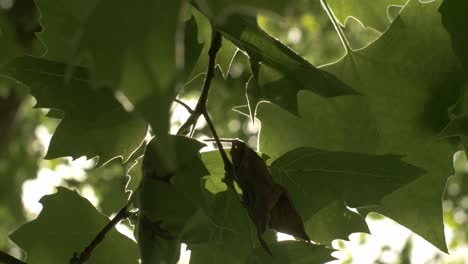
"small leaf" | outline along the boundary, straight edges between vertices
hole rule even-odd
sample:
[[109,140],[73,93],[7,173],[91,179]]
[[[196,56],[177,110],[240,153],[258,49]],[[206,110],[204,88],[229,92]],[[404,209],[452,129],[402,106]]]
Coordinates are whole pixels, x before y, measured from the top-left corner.
[[67,66],[64,64],[31,57],[21,57],[1,68],[1,74],[16,79],[26,86],[37,101],[36,108],[50,108],[63,110],[65,114],[64,118],[53,135],[46,157],[50,159],[67,156],[77,158],[84,156],[92,158],[99,155],[99,164],[102,164],[120,155],[125,161],[140,144],[146,134],[147,124],[140,119],[126,112],[114,96],[113,92],[108,89],[93,89],[90,84],[87,71],[83,68],[76,68],[69,80],[66,74]]
[[[17,244],[26,251],[27,255],[26,263],[39,264],[45,263],[56,264],[69,263],[74,253],[82,252],[94,238],[110,220],[98,212],[85,198],[81,197],[75,192],[59,186],[56,194],[45,196],[40,200],[43,205],[43,209],[36,219],[23,225],[9,236]],[[91,256],[89,263],[137,263],[138,259],[138,253],[136,245],[132,240],[112,229],[98,245]]]

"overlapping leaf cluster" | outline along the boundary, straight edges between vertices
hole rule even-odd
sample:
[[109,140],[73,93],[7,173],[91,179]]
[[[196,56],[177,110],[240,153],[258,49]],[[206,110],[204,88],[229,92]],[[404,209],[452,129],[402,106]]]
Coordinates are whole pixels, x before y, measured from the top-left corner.
[[[191,250],[191,263],[321,263],[331,260],[329,247],[333,239],[347,239],[352,232],[369,232],[363,217],[369,212],[378,212],[409,228],[443,251],[447,251],[443,230],[441,200],[447,178],[452,172],[452,155],[458,146],[446,136],[460,136],[466,147],[466,85],[467,57],[466,20],[460,12],[468,7],[457,0],[417,1],[323,1],[323,6],[335,15],[338,33],[345,38],[340,27],[349,15],[382,32],[381,37],[361,50],[353,51],[346,45],[346,55],[339,61],[324,67],[316,67],[257,25],[256,15],[260,10],[281,14],[296,1],[237,0],[159,1],[59,0],[18,1],[9,7],[1,7],[0,20],[1,35],[0,72],[6,82],[14,82],[27,89],[37,100],[36,108],[51,108],[49,115],[63,119],[53,136],[46,158],[71,157],[99,157],[98,166],[119,156],[127,169],[137,164],[130,173],[134,176],[126,188],[133,193],[130,203],[134,207],[136,243],[113,229],[93,253],[90,263],[135,263],[140,259],[145,263],[177,263],[182,242]],[[199,153],[204,144],[193,139],[168,134],[172,103],[184,86],[206,70],[211,30],[222,33],[223,43],[216,60],[226,77],[235,52],[239,50],[249,58],[252,75],[245,89],[247,110],[252,118],[262,122],[257,149],[270,158],[266,162],[251,154],[262,169],[262,180],[277,188],[301,221],[303,236],[321,245],[297,241],[277,242],[274,231],[263,232],[267,225],[254,222],[265,215],[255,211],[255,199],[269,199],[266,187],[250,186],[259,182],[257,170],[238,164],[243,177],[236,176],[241,194],[227,187],[224,180],[226,167],[216,151]],[[44,208],[38,218],[24,225],[11,235],[12,240],[26,251],[28,263],[66,263],[74,254],[84,249],[108,220],[83,198],[69,190],[60,187],[56,194],[41,199]],[[390,5],[404,6],[400,13],[392,22],[386,14]],[[155,137],[148,143],[142,143],[149,127]],[[267,241],[270,256],[258,242]],[[267,209],[267,215],[277,206],[277,199]]]

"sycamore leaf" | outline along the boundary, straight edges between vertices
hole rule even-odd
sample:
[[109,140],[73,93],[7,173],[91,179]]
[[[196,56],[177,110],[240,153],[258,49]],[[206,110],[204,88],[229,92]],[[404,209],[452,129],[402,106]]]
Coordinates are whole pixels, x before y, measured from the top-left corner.
[[181,54],[182,49],[176,49],[176,41],[183,41],[180,37],[176,38],[183,29],[181,25],[181,10],[184,0],[166,1],[140,0],[129,5],[128,1],[120,0],[99,0],[84,24],[78,46],[78,54],[84,56],[90,65],[92,78],[99,84],[104,83],[121,92],[140,115],[148,122],[159,139],[164,155],[162,155],[163,160],[173,171],[174,167],[175,152],[168,136],[169,126],[169,109],[176,94],[177,88],[183,81],[183,64],[181,59],[177,59]]
[[50,159],[66,156],[77,158],[83,156],[91,158],[99,155],[99,165],[120,155],[125,161],[140,144],[146,134],[147,126],[142,120],[126,112],[115,98],[113,92],[107,89],[94,89],[89,85],[87,69],[77,68],[70,77],[66,76],[67,65],[42,59],[30,57],[21,57],[10,62],[1,69],[1,74],[16,79],[26,86],[37,101],[36,108],[50,108],[59,109],[65,112],[65,116],[53,136],[46,157]]
[[330,74],[315,67],[299,55],[280,42],[263,31],[257,24],[254,17],[238,15],[232,15],[225,19],[222,24],[215,25],[216,29],[223,33],[223,35],[234,43],[239,48],[248,54],[248,56],[261,63],[258,75],[259,83],[256,88],[257,99],[253,103],[251,108],[256,107],[255,103],[261,100],[267,100],[279,105],[292,113],[297,113],[297,102],[296,95],[299,90],[308,90],[325,97],[330,97],[347,94],[357,94],[354,90]]
[[202,205],[201,188],[201,178],[208,173],[199,157],[198,151],[203,147],[202,143],[185,137],[173,136],[175,146],[178,155],[176,160],[177,170],[173,172],[168,170],[165,166],[159,153],[160,143],[154,139],[147,145],[142,164],[142,177],[140,185],[137,191],[138,198],[139,216],[136,232],[136,236],[140,249],[142,263],[176,263],[179,257],[180,247],[184,234],[185,226],[189,224],[192,216],[196,214]]
[[303,147],[287,152],[271,164],[272,175],[275,180],[295,191],[290,193],[298,207],[307,212],[305,215],[311,215],[316,212],[323,206],[336,199],[343,199],[350,207],[360,207],[378,204],[381,199],[401,187],[423,175],[426,171],[402,161],[400,156],[390,155],[374,155],[358,153],[325,151],[309,147]]
[[387,12],[391,5],[397,5],[404,6],[409,0],[378,0],[374,1],[360,0],[329,0],[326,1],[332,10],[335,17],[339,20],[342,25],[344,25],[347,18],[351,16],[361,21],[364,25],[372,27],[382,32],[387,28],[391,21]]
[[[26,251],[27,255],[26,263],[39,264],[45,263],[56,264],[70,263],[69,262],[74,253],[81,252],[92,240],[96,235],[110,220],[101,214],[84,198],[80,196],[75,192],[59,186],[56,194],[45,196],[40,200],[43,205],[43,209],[36,219],[23,225],[9,236],[17,244]],[[96,248],[90,258],[89,263],[102,264],[109,263],[137,263],[138,259],[138,253],[136,245],[133,241],[113,229],[107,234],[105,238]]]
[[306,222],[306,229],[314,241],[316,234],[311,231],[318,229],[314,224],[324,222],[342,222],[351,221],[355,225],[336,230],[331,233],[324,231],[320,232],[317,239],[329,244],[333,238],[346,238],[350,232],[363,231],[368,231],[366,226],[358,216],[345,209],[344,202],[349,206],[354,207],[370,206],[378,204],[387,195],[414,180],[425,172],[421,169],[401,161],[400,157],[392,155],[373,155],[356,153],[323,151],[309,147],[303,147],[288,152],[273,162],[271,166],[272,175],[275,180],[287,188],[294,203]]
[[[379,39],[366,48],[349,54],[340,61],[325,68],[359,92],[363,96],[345,96],[325,100],[304,92],[299,99],[299,113],[302,118],[296,118],[270,105],[264,105],[259,114],[262,124],[260,142],[261,150],[274,158],[301,146],[312,146],[327,150],[385,154],[390,153],[404,155],[404,161],[428,171],[424,176],[384,198],[380,207],[375,210],[389,217],[420,235],[443,251],[447,250],[444,238],[441,199],[446,183],[446,178],[451,174],[454,146],[447,141],[441,140],[438,136],[449,120],[447,110],[458,99],[460,87],[454,86],[445,86],[447,81],[460,78],[461,70],[456,58],[451,51],[449,37],[440,24],[437,8],[441,1],[423,3],[413,0],[408,3],[400,15]],[[430,48],[419,43],[432,43]],[[268,142],[282,142],[275,145]]]
[[5,2],[0,8],[0,65],[7,62],[15,57],[29,54],[40,55],[44,53],[44,48],[41,42],[37,41],[36,34],[42,29],[39,23],[39,15],[38,10],[33,0],[23,0],[21,1],[13,1]]

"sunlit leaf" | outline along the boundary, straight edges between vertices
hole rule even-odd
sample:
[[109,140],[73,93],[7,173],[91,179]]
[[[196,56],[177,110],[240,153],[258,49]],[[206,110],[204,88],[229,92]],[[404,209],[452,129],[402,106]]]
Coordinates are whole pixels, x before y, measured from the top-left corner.
[[361,21],[364,25],[372,27],[382,32],[387,28],[390,23],[390,19],[388,14],[388,10],[391,5],[395,5],[404,6],[409,0],[379,0],[375,1],[357,0],[329,0],[325,2],[328,3],[334,14],[344,26],[345,19],[351,16],[356,18]]

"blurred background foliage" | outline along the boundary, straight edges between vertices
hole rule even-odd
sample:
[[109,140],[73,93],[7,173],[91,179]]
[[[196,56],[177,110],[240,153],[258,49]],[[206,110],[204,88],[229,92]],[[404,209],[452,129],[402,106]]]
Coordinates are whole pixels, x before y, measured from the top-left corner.
[[[110,216],[116,213],[125,202],[129,195],[125,191],[128,180],[127,169],[132,166],[137,155],[123,165],[121,159],[116,159],[98,168],[93,168],[95,161],[82,158],[74,161],[69,159],[43,160],[49,140],[60,120],[46,117],[47,110],[32,108],[35,100],[25,92],[9,83],[1,83],[0,89],[0,250],[19,256],[23,253],[12,243],[8,239],[8,234],[27,220],[33,219],[41,209],[38,199],[43,195],[54,192],[54,186],[66,186],[77,190],[82,195],[87,198],[105,215]],[[392,221],[377,214],[370,215],[367,219],[374,236],[363,234],[353,234],[349,241],[335,241],[334,246],[340,250],[337,254],[340,263],[466,263],[468,256],[466,232],[468,228],[468,163],[464,152],[459,152],[454,155],[455,174],[449,181],[444,202],[446,231],[452,256],[440,253],[426,242]],[[333,62],[339,59],[345,52],[331,22],[322,8],[319,1],[291,1],[291,6],[281,15],[260,14],[256,20],[264,30],[284,43],[317,66]],[[225,80],[219,70],[213,82],[208,108],[213,121],[221,137],[243,139],[252,147],[256,146],[258,130],[260,126],[258,119],[253,123],[249,117],[242,113],[246,113],[245,85],[251,74],[247,57],[238,51],[232,61],[229,72]],[[381,32],[363,25],[353,18],[347,20],[344,31],[353,49],[362,48],[380,36]],[[205,76],[200,75],[186,85],[179,98],[192,107],[195,106]],[[173,134],[189,115],[188,111],[178,104],[174,104],[171,125]],[[391,238],[400,240],[389,244],[377,241],[376,237],[381,236],[384,228],[401,234]],[[201,118],[194,135],[197,139],[210,137],[210,132]],[[398,14],[400,7],[392,5],[388,10],[389,20]],[[138,178],[138,164],[129,173]],[[382,241],[389,241],[389,237],[383,237]]]

